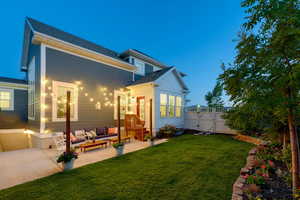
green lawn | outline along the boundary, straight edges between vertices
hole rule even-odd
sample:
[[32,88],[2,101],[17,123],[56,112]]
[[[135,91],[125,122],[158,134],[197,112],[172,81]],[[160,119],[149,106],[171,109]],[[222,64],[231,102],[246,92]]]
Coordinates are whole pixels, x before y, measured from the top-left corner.
[[44,200],[89,200],[128,199],[132,200],[137,199],[145,200],[152,199],[158,199],[169,200],[178,199],[189,200],[193,199],[208,200],[226,200],[231,198],[232,185],[239,174],[240,168],[244,165],[247,154],[251,147],[249,144],[234,140],[227,136],[220,135],[210,136],[201,136],[185,135],[172,139],[166,143],[150,148],[79,168],[66,173],[60,173],[44,178],[0,191],[0,200],[33,200],[37,199]]

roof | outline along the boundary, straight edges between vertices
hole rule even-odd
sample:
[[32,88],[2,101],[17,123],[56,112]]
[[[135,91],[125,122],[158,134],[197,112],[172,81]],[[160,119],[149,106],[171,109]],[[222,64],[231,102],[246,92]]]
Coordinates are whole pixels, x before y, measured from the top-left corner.
[[27,81],[25,80],[12,78],[4,77],[0,77],[0,82],[12,83],[21,84],[27,84]]
[[160,70],[147,74],[136,81],[135,81],[128,85],[129,86],[141,84],[155,81],[156,80],[170,70],[174,68],[170,67],[167,67],[165,68]]
[[[121,59],[122,58],[124,58],[128,56],[133,56],[137,58],[147,62],[153,65],[160,67],[161,68],[172,67],[174,66],[168,66],[162,63],[156,59],[152,57],[147,54],[140,51],[136,49],[129,49],[120,54]],[[182,77],[186,76],[186,74],[179,72]]]
[[143,53],[140,51],[133,49],[129,49],[120,54],[120,57],[123,58],[127,57],[128,56],[133,56],[140,59],[145,61],[153,65],[163,68],[168,67],[168,66],[162,63],[150,56],[144,53]]
[[34,32],[37,32],[51,36],[63,41],[65,41],[78,46],[106,55],[121,60],[118,53],[114,51],[89,41],[81,38],[74,35],[61,30],[49,25],[43,23],[31,18],[27,17],[27,20],[31,26]]

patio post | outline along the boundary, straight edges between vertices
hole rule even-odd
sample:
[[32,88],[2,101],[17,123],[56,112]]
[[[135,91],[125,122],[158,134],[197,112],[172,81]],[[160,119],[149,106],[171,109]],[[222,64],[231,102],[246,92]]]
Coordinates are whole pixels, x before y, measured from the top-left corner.
[[153,116],[152,111],[152,97],[150,100],[150,134],[151,138],[153,134],[152,132],[153,131],[152,128],[153,130],[152,126],[153,120],[152,118],[153,118],[152,114]]
[[118,141],[120,144],[121,140],[121,127],[120,112],[120,96],[118,96],[117,103],[117,122],[118,128],[117,126],[118,130]]
[[70,98],[71,94],[70,91],[67,91],[67,96],[66,111],[66,153],[70,153]]

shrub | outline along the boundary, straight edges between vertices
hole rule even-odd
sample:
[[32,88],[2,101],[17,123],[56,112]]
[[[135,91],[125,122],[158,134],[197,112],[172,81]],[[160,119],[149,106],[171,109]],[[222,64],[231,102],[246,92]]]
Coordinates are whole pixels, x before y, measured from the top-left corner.
[[66,163],[71,161],[72,159],[76,159],[78,158],[78,154],[73,150],[72,149],[69,153],[65,152],[64,152],[58,157],[57,162],[58,163],[62,162]]
[[176,127],[171,125],[166,125],[162,127],[159,129],[159,137],[170,137],[174,136],[174,135],[176,132]]
[[252,184],[259,185],[264,185],[266,183],[265,180],[264,176],[256,175],[258,174],[254,174],[247,177],[249,178],[246,179],[246,183],[250,185]]
[[122,147],[125,145],[122,143],[114,143],[112,146],[117,149],[117,148]]

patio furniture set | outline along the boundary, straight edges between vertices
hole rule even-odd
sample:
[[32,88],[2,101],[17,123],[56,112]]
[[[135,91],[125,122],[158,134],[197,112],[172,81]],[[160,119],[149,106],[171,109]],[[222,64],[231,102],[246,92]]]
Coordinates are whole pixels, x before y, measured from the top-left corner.
[[[108,128],[104,127],[106,128],[85,129],[72,131],[70,134],[71,146],[74,148],[80,148],[81,151],[85,151],[88,149],[93,149],[106,147],[115,143],[118,142],[118,137],[117,128]],[[66,134],[63,132],[57,132],[59,133],[54,133],[54,137],[53,137],[57,150],[62,151],[66,150],[65,149]],[[130,137],[126,136],[121,138],[122,142],[130,142]]]

